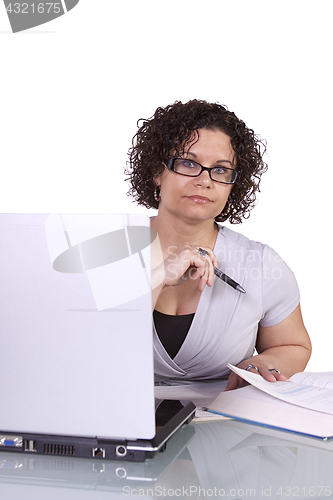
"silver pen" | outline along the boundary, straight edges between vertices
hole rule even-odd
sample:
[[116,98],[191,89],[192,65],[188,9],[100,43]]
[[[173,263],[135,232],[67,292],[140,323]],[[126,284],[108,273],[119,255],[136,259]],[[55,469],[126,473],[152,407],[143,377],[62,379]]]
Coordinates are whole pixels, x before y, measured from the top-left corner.
[[[243,287],[219,269],[217,267],[213,266],[214,270],[214,274],[220,279],[225,282],[233,288],[241,293],[245,294],[246,292]],[[204,257],[209,253],[205,250],[201,248],[198,249],[198,250],[200,254]]]

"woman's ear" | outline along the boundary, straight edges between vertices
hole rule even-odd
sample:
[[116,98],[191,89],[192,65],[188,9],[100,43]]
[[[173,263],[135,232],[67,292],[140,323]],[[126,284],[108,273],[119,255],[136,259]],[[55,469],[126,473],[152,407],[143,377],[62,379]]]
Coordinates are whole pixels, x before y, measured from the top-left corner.
[[155,186],[160,186],[161,184],[161,174],[155,174],[153,178],[153,179]]

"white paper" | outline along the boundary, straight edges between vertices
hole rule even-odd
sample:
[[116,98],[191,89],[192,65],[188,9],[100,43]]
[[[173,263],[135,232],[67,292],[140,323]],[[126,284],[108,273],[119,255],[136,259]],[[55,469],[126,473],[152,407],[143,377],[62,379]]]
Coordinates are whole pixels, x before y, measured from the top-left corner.
[[325,387],[307,386],[288,381],[283,382],[279,381],[272,383],[267,381],[257,374],[241,369],[229,364],[228,367],[237,374],[249,383],[270,395],[287,402],[310,409],[326,413],[333,414],[333,390],[329,389]]
[[324,372],[320,373],[306,372],[301,372],[292,376],[289,380],[296,383],[304,385],[321,387],[325,387],[333,390],[333,372]]

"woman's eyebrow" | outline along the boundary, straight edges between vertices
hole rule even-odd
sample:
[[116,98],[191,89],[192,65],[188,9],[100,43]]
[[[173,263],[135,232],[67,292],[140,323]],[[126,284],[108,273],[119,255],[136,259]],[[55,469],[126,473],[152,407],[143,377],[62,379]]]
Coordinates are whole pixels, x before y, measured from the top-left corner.
[[[226,159],[220,159],[222,160],[218,160],[214,163],[222,163],[226,162],[232,165],[234,163]],[[189,150],[186,154],[187,156],[190,155],[194,157],[195,158],[197,158],[197,155],[194,153],[190,151]]]
[[221,163],[219,162],[224,163],[226,162],[232,164],[234,163],[229,160],[225,159],[222,160],[218,160],[214,163]]

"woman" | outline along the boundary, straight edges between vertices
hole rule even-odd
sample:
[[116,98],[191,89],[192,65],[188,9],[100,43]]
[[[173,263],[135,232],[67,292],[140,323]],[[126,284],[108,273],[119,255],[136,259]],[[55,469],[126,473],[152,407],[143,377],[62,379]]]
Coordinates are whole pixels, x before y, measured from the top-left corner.
[[[284,380],[296,372],[304,370],[311,353],[311,344],[301,316],[298,287],[293,274],[277,254],[268,246],[253,241],[219,224],[228,219],[232,223],[239,223],[253,208],[262,173],[267,169],[262,157],[262,143],[245,124],[223,106],[195,100],[185,103],[177,102],[165,108],[158,108],[153,117],[143,122],[136,135],[129,156],[130,193],[138,203],[150,208],[158,208],[158,215],[151,220],[152,227],[157,230],[162,249],[164,262],[153,271],[153,279],[158,284],[153,291],[155,372],[157,380],[201,380],[221,378],[229,375],[227,390],[239,387],[245,382],[228,369],[227,362],[258,373],[268,381]],[[245,295],[214,276],[214,266],[226,273],[245,289]]]

